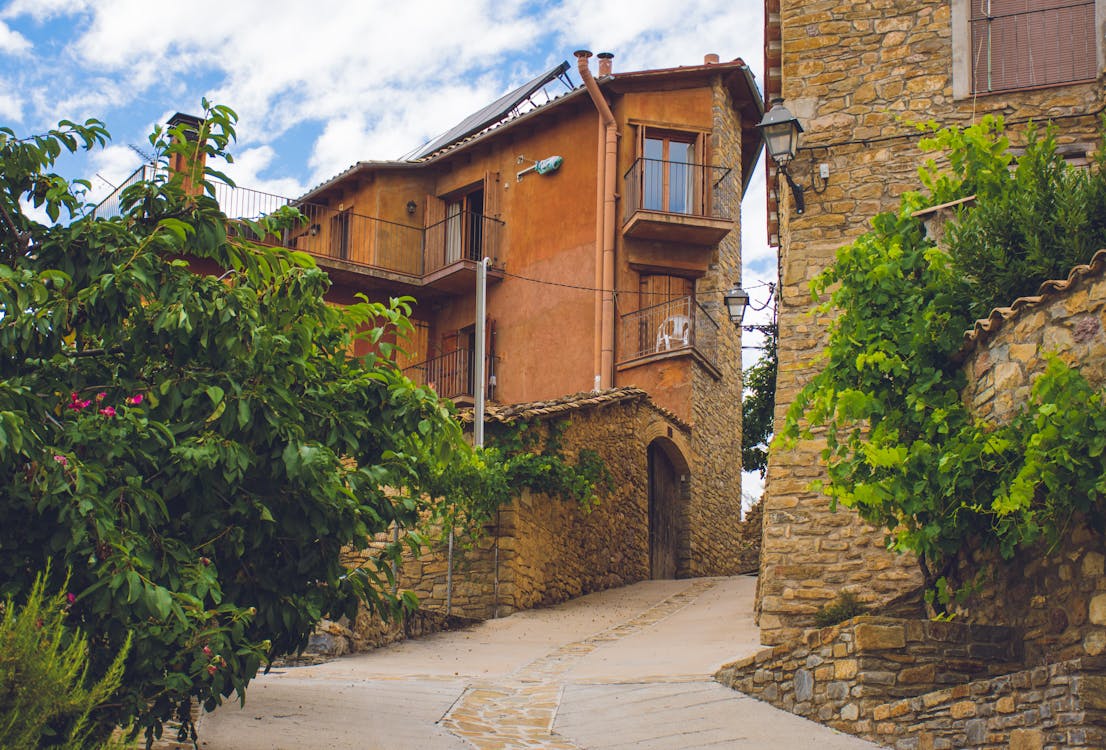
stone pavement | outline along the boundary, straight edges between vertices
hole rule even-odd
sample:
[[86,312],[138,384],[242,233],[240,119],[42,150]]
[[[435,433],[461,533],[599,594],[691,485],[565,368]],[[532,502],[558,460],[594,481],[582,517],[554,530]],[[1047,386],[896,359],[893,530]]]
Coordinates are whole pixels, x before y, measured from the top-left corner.
[[760,649],[751,616],[755,578],[741,577],[648,582],[584,597],[556,607],[520,613],[461,631],[444,633],[315,666],[276,670],[251,684],[244,709],[233,703],[202,719],[198,727],[203,750],[268,750],[286,748],[476,749],[539,748],[574,750],[610,748],[745,748],[859,750],[877,746],[832,731],[722,687],[709,678],[720,665]]

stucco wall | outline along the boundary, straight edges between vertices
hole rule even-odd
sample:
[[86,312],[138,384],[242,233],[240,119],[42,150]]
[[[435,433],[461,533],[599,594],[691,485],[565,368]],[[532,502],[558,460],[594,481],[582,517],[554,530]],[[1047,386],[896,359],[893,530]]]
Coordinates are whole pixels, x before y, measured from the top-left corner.
[[[966,125],[988,113],[1004,114],[1015,145],[1023,136],[1026,119],[1057,118],[1060,143],[1094,143],[1095,115],[1105,99],[1101,82],[959,99],[952,98],[952,5],[946,0],[839,2],[835,0],[781,0],[782,93],[788,107],[804,124],[803,145],[790,170],[796,181],[806,187],[806,213],[794,214],[789,188],[781,182],[781,264],[779,368],[775,417],[779,425],[799,390],[818,371],[827,320],[811,316],[809,281],[831,262],[837,249],[867,229],[873,214],[895,207],[903,190],[919,188],[915,171],[925,158],[916,147],[917,132],[909,122],[933,120],[942,125]],[[765,643],[777,643],[809,626],[813,612],[845,588],[870,601],[884,601],[921,581],[911,561],[885,552],[881,531],[862,526],[849,510],[830,513],[828,498],[810,489],[811,481],[824,478],[820,457],[823,441],[802,441],[792,450],[771,452],[765,499],[764,549],[760,584],[759,621]],[[829,166],[829,181],[820,193],[811,189],[811,176],[823,162]]]

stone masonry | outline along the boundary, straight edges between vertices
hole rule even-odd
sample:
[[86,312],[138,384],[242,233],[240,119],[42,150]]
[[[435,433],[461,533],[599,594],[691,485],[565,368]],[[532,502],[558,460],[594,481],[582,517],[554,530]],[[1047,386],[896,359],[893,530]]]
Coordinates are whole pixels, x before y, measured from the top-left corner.
[[[692,428],[651,402],[645,392],[634,388],[618,388],[596,394],[582,394],[553,401],[488,409],[489,423],[536,420],[540,423],[568,420],[561,439],[562,451],[571,462],[584,447],[598,452],[613,478],[611,491],[589,512],[572,501],[522,490],[474,539],[462,538],[456,540],[449,614],[455,618],[484,619],[503,616],[519,610],[560,602],[584,594],[649,578],[648,479],[647,446],[658,437],[670,442],[689,459],[692,475],[700,469],[690,445]],[[743,534],[739,515],[717,492],[718,502],[704,501],[686,531],[689,546],[702,557],[694,572],[747,570],[749,555],[756,551],[747,534]],[[416,621],[410,627],[431,628],[447,609],[447,558],[444,538],[430,530],[432,541],[416,555],[406,554],[397,572],[399,590],[413,590],[420,599],[420,609],[434,618]],[[383,626],[376,618],[362,617],[347,635],[354,648],[367,648],[402,637],[403,628]],[[349,565],[364,564],[372,551],[347,559]],[[381,537],[377,546],[390,542],[390,537]],[[345,635],[341,625],[330,629]]]
[[[770,198],[780,200],[780,223],[779,373],[776,404],[778,425],[803,384],[818,370],[827,319],[813,317],[808,283],[833,260],[836,249],[866,230],[874,214],[895,207],[902,192],[920,188],[915,172],[925,157],[916,146],[918,134],[911,122],[932,120],[941,125],[967,125],[989,113],[1005,116],[1011,140],[1018,144],[1028,119],[1053,119],[1060,144],[1077,151],[1095,144],[1096,116],[1106,99],[1100,78],[1097,82],[957,99],[953,93],[953,9],[963,4],[953,0],[868,0],[862,2],[827,0],[779,0],[779,14],[769,13],[765,50],[779,61],[779,71],[766,73],[770,96],[779,92],[805,129],[801,150],[790,166],[791,175],[806,188],[806,213],[795,214],[786,184]],[[771,454],[766,487],[759,618],[764,643],[779,643],[810,625],[815,611],[845,589],[867,602],[882,602],[921,582],[913,561],[886,552],[880,531],[862,526],[851,511],[830,512],[827,498],[809,487],[825,473],[820,467],[822,442],[813,439]],[[820,163],[829,166],[829,181],[812,189]]]
[[[741,276],[740,221],[739,212],[735,211],[735,227],[719,244],[707,274],[696,282],[697,289],[717,290],[699,300],[718,326],[710,335],[716,342],[717,371],[696,360],[692,365],[693,447],[695,467],[691,474],[691,487],[688,519],[690,534],[689,555],[682,568],[694,576],[728,575],[736,572],[734,539],[740,535],[741,484],[742,404],[741,332],[731,323],[722,301],[722,290],[729,289]],[[742,128],[728,88],[716,80],[713,86],[713,112],[715,123],[710,150],[728,165],[740,155]],[[736,168],[731,176],[719,182],[713,198],[720,206],[740,206],[741,182]]]

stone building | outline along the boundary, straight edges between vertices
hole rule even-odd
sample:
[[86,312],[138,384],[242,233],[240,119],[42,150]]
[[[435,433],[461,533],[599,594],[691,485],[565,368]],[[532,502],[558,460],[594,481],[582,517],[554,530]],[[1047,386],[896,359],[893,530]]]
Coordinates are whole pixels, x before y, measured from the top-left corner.
[[[912,121],[965,126],[990,113],[1004,116],[1011,140],[1016,146],[1030,120],[1054,122],[1065,155],[1082,160],[1096,145],[1099,116],[1106,101],[1102,76],[1105,52],[1106,0],[873,0],[841,3],[828,0],[766,0],[765,33],[765,98],[781,97],[804,126],[803,141],[788,171],[804,190],[805,210],[799,213],[790,187],[770,173],[769,237],[780,253],[779,350],[776,419],[779,424],[802,385],[817,371],[827,321],[813,317],[808,283],[833,260],[836,250],[865,231],[873,215],[895,207],[903,191],[920,188],[915,172],[923,160]],[[763,642],[780,643],[810,625],[815,611],[845,589],[871,601],[885,601],[921,582],[914,562],[886,552],[881,531],[863,526],[851,511],[830,512],[827,498],[809,488],[822,475],[819,440],[810,441],[771,454],[766,485],[763,550],[758,607]]]

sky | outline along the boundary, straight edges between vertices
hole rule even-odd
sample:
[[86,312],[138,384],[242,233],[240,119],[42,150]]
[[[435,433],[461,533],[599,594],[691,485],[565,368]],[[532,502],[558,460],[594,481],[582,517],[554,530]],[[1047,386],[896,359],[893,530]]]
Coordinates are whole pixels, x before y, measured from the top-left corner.
[[[63,174],[91,179],[90,201],[104,196],[144,161],[150,130],[176,112],[199,113],[201,98],[230,106],[239,116],[235,161],[224,170],[241,186],[294,198],[360,160],[400,158],[506,92],[566,59],[576,84],[574,49],[614,52],[614,72],[701,64],[706,53],[717,53],[724,62],[741,56],[762,82],[762,0],[404,0],[312,3],[284,0],[192,0],[188,3],[105,0],[0,0],[0,123],[23,135],[41,132],[64,118],[80,121],[93,116],[105,122],[114,139],[106,149],[62,165]],[[759,306],[776,271],[775,253],[766,243],[763,156],[742,207],[743,283]],[[759,481],[749,476],[745,493],[759,494]],[[749,313],[754,323],[767,313]],[[748,365],[758,352],[746,350]]]

